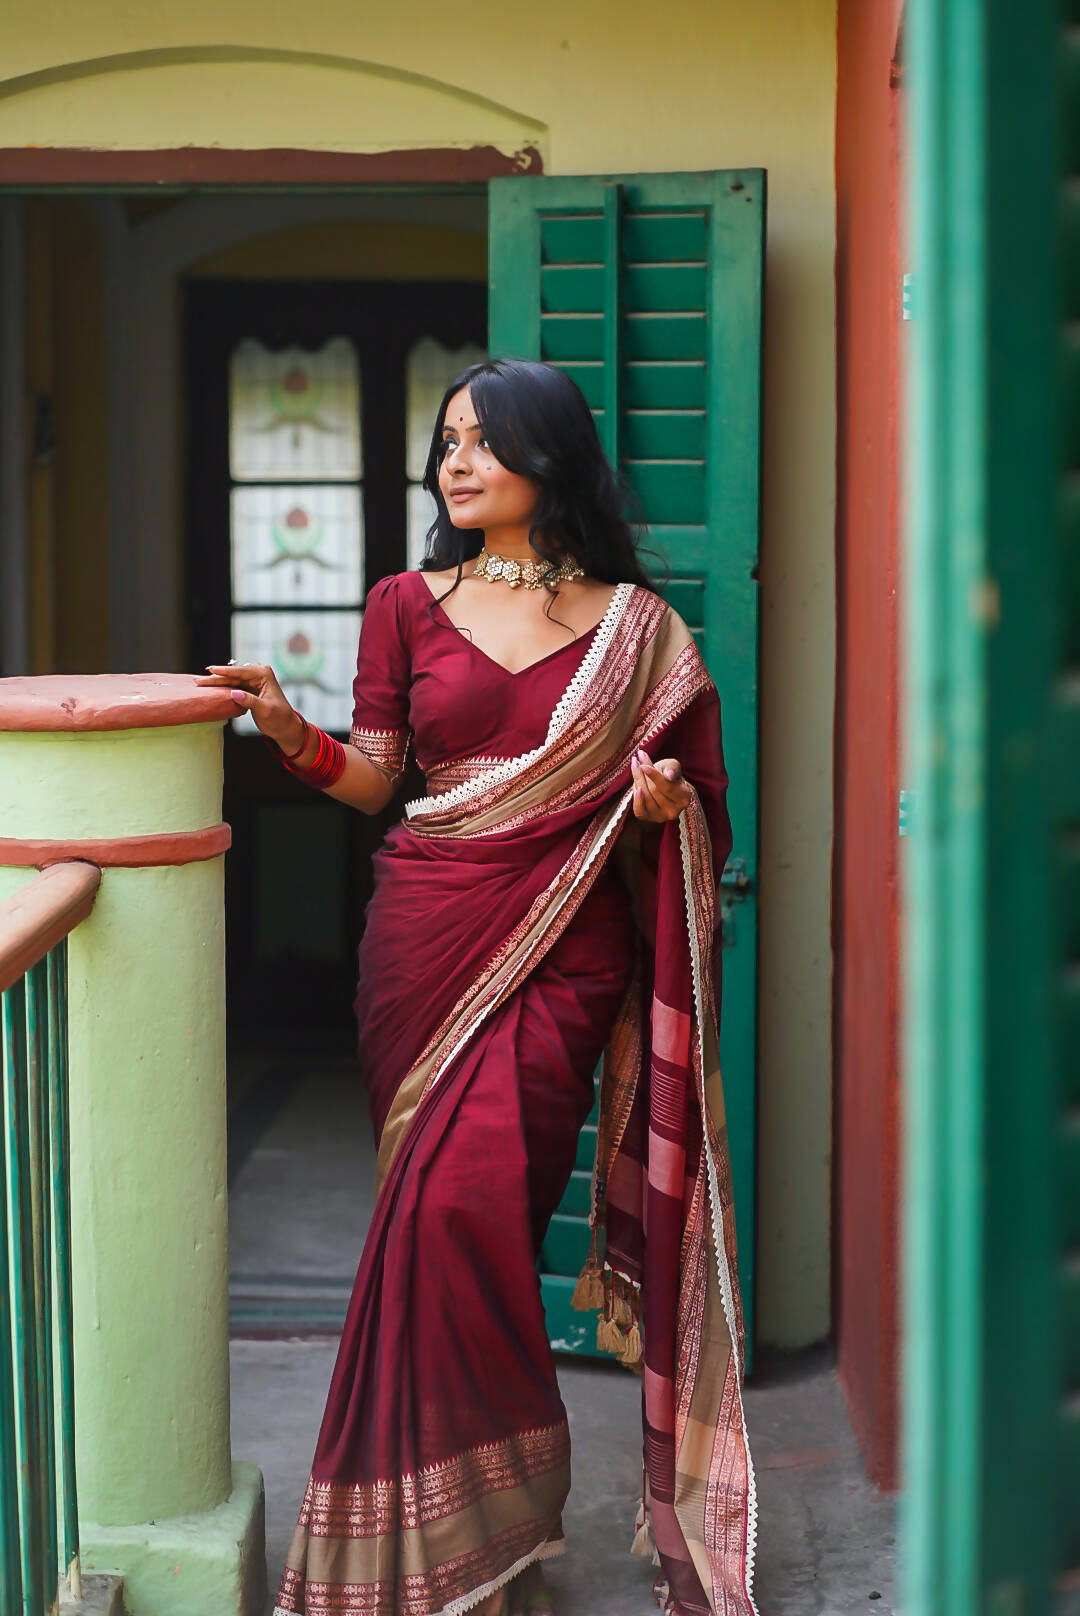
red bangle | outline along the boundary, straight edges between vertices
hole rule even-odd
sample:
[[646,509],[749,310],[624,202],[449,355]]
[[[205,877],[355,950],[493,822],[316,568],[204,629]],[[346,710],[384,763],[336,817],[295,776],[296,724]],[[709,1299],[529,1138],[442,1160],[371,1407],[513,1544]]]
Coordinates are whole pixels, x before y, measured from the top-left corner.
[[[299,750],[287,756],[276,743],[268,737],[263,737],[287,769],[306,783],[325,789],[337,782],[344,770],[347,756],[344,746],[315,725],[309,723],[300,715],[304,727],[304,740]],[[308,766],[299,766],[292,761],[303,752],[313,734],[317,740],[315,757]]]
[[283,757],[284,766],[306,783],[325,789],[337,782],[344,770],[347,756],[344,746],[315,725],[309,725],[309,732],[314,734],[317,740],[315,757],[310,765],[300,767]]
[[301,755],[305,749],[309,738],[309,726],[306,720],[302,714],[298,713],[297,715],[300,719],[302,727],[302,738],[299,746],[293,753],[289,754],[282,752],[283,760],[287,762],[291,762]]

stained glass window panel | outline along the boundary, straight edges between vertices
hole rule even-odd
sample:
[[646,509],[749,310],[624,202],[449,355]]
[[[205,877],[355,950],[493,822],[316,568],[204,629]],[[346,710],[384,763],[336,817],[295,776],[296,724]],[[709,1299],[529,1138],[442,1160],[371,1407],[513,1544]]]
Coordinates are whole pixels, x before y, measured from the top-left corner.
[[[355,673],[361,614],[358,610],[305,612],[301,610],[239,611],[232,618],[232,655],[240,662],[257,662],[271,665],[289,701],[310,720],[330,733],[348,734],[352,710],[352,683]],[[246,712],[233,721],[234,728],[241,733],[256,733],[256,725]]]
[[426,492],[419,483],[410,483],[407,493],[407,565],[410,570],[418,568],[427,548],[427,531],[434,520],[436,508],[434,498]]
[[313,486],[275,484],[262,486],[244,485],[233,488],[231,496],[232,596],[235,605],[358,605],[363,595],[363,543],[361,498],[358,486],[329,485]]
[[419,481],[423,476],[436,416],[443,394],[455,375],[465,368],[486,358],[486,350],[474,345],[467,345],[457,349],[446,348],[432,338],[423,338],[414,345],[408,354],[406,374],[407,414],[407,475],[410,481]]
[[345,337],[334,337],[316,352],[293,347],[274,350],[249,337],[237,345],[230,362],[230,473],[237,481],[354,480],[362,475],[360,432],[360,380],[355,345]]

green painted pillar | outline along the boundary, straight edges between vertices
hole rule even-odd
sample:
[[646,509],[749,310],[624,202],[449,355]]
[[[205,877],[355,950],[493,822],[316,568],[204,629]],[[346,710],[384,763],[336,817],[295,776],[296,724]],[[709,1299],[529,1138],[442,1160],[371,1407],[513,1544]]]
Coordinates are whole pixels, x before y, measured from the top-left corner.
[[76,1451],[84,1567],[122,1573],[132,1616],[255,1616],[265,1597],[262,1480],[254,1466],[231,1463],[229,1430],[223,867],[228,831],[221,823],[222,724],[235,710],[229,698],[179,675],[16,678],[0,680],[0,900],[58,857],[83,857],[103,866],[103,879],[94,911],[69,939],[69,984]]

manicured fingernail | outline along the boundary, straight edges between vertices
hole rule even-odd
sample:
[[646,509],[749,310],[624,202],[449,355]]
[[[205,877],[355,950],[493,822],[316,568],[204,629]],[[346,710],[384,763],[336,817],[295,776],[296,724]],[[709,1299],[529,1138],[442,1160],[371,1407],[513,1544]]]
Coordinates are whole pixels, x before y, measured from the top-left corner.
[[667,778],[672,781],[676,778],[676,774],[674,769],[669,769],[664,771]]
[[230,693],[233,699],[241,702],[246,693],[239,690],[232,690]]

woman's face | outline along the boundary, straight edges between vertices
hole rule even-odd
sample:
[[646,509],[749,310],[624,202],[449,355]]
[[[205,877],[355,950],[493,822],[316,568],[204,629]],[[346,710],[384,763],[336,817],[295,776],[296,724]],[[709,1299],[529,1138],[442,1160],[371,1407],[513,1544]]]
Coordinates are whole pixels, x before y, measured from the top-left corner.
[[466,386],[452,397],[446,408],[442,434],[445,448],[439,471],[439,485],[452,522],[456,527],[489,530],[530,523],[541,490],[533,480],[510,471],[499,462],[484,440]]

